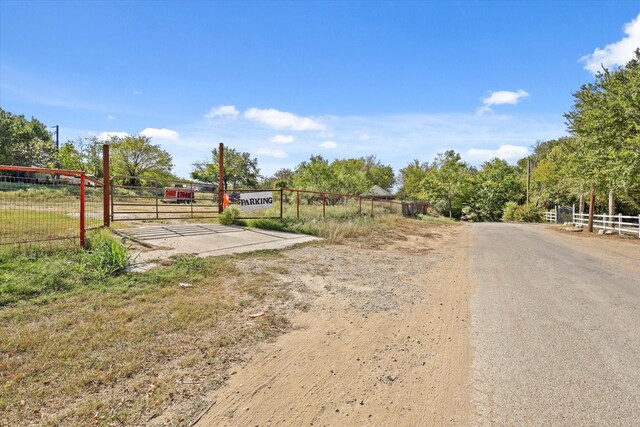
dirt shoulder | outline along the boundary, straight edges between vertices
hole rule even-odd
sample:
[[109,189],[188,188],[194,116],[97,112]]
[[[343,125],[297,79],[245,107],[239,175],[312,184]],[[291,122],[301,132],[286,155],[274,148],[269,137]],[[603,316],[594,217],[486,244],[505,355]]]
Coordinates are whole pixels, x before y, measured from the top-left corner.
[[[313,246],[287,251],[277,265],[287,271],[276,279],[293,289],[299,305],[307,309],[291,318],[295,329],[274,342],[258,345],[246,362],[231,367],[228,384],[210,394],[211,407],[201,416],[198,426],[286,425],[431,425],[449,423],[468,425],[471,415],[471,362],[469,301],[472,291],[467,275],[466,249],[469,239],[468,226],[441,226],[413,221],[398,224],[392,234],[353,240],[344,245]],[[241,267],[257,273],[273,270],[274,264],[258,259],[246,259]]]

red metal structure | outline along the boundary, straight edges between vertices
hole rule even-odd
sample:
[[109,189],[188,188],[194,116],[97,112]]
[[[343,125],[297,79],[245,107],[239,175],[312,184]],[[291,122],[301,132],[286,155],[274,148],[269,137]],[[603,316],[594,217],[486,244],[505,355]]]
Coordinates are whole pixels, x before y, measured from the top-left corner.
[[164,189],[164,196],[162,200],[163,203],[195,203],[194,190],[189,188],[175,187],[168,187]]

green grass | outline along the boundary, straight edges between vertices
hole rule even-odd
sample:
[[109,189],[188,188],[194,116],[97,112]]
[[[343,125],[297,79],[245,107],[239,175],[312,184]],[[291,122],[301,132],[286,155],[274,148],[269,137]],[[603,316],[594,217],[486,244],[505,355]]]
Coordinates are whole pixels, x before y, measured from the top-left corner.
[[[244,272],[235,267],[236,260],[251,257],[247,254],[237,257],[215,258],[175,257],[170,266],[159,267],[145,273],[118,273],[112,270],[106,275],[96,271],[92,257],[99,257],[101,263],[113,258],[107,236],[98,236],[86,250],[45,251],[5,253],[0,260],[0,294],[3,298],[0,310],[0,410],[7,425],[45,424],[53,425],[145,425],[150,415],[197,388],[198,396],[214,384],[223,382],[227,366],[242,354],[237,348],[281,333],[290,327],[289,320],[272,311],[258,319],[247,322],[245,310],[254,311],[273,301],[287,300],[291,296],[266,273]],[[181,385],[181,381],[194,375],[207,377],[207,386]],[[254,255],[259,258],[278,258],[277,252],[265,251]],[[190,289],[177,286],[182,282],[191,283]]]
[[79,219],[60,212],[66,210],[66,206],[60,206],[59,211],[39,210],[35,210],[28,208],[3,208],[0,212],[0,243],[5,243],[29,241],[71,237],[79,235]]

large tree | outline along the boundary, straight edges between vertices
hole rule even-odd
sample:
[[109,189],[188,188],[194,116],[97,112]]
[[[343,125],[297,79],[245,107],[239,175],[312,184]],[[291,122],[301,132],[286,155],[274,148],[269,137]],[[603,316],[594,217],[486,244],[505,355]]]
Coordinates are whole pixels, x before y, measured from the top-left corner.
[[123,181],[128,185],[139,185],[142,178],[171,178],[172,158],[170,154],[159,146],[151,143],[151,137],[141,136],[112,137],[109,143],[111,147],[111,172],[112,176],[121,175]]
[[[224,152],[224,182],[225,188],[258,188],[260,178],[257,158],[251,158],[250,153],[246,152],[240,152],[232,148],[225,147]],[[219,152],[218,148],[213,148],[211,157],[211,161],[207,161],[197,162],[192,165],[193,169],[191,173],[191,178],[204,182],[218,184],[219,180]]]
[[621,192],[627,194],[636,187],[640,173],[640,48],[635,53],[635,57],[624,66],[611,71],[605,68],[597,74],[593,83],[583,85],[574,95],[574,104],[572,110],[565,115],[569,131],[578,137],[578,154],[577,161],[581,164],[580,172],[592,191],[608,191],[610,195],[610,213],[613,213],[613,192]]
[[15,115],[0,108],[0,164],[19,166],[41,167],[54,166],[55,146],[50,133],[44,124],[34,118],[28,120],[22,115]]

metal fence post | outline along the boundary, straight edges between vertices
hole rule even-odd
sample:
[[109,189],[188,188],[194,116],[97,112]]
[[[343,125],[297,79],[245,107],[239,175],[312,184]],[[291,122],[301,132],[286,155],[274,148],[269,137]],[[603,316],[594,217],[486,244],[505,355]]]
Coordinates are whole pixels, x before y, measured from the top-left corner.
[[80,246],[83,247],[85,246],[85,174],[83,171],[80,175]]
[[326,210],[325,195],[326,194],[322,193],[322,197],[323,215],[323,219],[327,218],[326,217]]
[[110,196],[110,172],[109,145],[104,143],[103,148],[103,220],[104,226],[109,227],[110,225]]
[[572,223],[575,223],[575,202],[572,206]]
[[361,215],[362,213],[362,197],[360,196],[358,197],[359,205],[358,214]]
[[300,217],[300,190],[297,190],[296,201],[296,216],[298,220]]
[[283,196],[284,191],[283,188],[280,188],[280,218],[282,221],[283,217],[283,205],[284,201]]
[[622,215],[623,214],[619,213],[619,218],[618,225],[619,235],[623,234],[622,233]]

